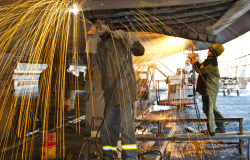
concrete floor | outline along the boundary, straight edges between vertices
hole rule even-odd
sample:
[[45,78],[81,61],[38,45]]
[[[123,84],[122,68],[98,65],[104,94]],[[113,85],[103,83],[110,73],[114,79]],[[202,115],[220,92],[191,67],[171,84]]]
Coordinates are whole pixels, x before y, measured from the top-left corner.
[[[234,92],[229,96],[223,96],[222,92],[219,93],[217,97],[217,106],[218,108],[222,113],[225,118],[243,118],[243,130],[246,131],[250,131],[250,109],[249,111],[250,103],[250,92],[246,92],[243,88],[241,91],[241,95],[237,96],[236,92]],[[176,154],[170,159],[177,160],[188,160],[213,159],[242,160],[246,158],[247,156],[247,145],[248,143],[245,139],[244,144],[244,146],[245,158],[241,158],[238,149],[236,148],[224,150],[215,150],[211,151],[206,154],[202,154],[196,155],[195,153],[191,154]],[[194,106],[190,107],[184,108],[178,111],[181,117],[190,118],[197,118]],[[226,128],[226,132],[238,132],[238,130],[239,126],[237,122],[226,122],[225,126]],[[188,126],[198,129],[197,125],[193,123],[194,124],[191,123],[187,124],[179,124],[179,128],[176,133],[185,133],[185,127]],[[199,96],[199,109],[201,114],[201,118],[206,118],[205,115],[202,110],[202,105],[201,96]],[[187,148],[187,145],[180,145],[175,147],[180,151],[185,152],[185,148]],[[238,142],[237,140],[233,140],[231,141],[226,141],[229,142]],[[202,128],[206,128],[204,123]],[[208,146],[211,147],[213,146]]]

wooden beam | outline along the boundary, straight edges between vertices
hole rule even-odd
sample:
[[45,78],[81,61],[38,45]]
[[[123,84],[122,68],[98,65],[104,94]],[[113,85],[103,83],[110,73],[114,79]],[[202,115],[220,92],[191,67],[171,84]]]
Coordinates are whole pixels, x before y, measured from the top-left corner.
[[[171,141],[157,141],[151,149],[152,150],[158,150],[162,153],[160,154],[164,154],[164,152],[166,149],[166,148],[170,142]],[[156,160],[160,160],[161,157],[158,155],[149,154],[147,155],[142,159],[145,160],[152,160],[152,159]],[[168,135],[165,137],[173,137],[175,133],[176,128],[176,124],[174,123],[172,128]],[[165,136],[164,133],[161,137]]]
[[[190,5],[195,4],[204,3],[204,0],[177,0],[179,1],[173,0],[160,0],[162,1],[156,0],[142,0],[144,1],[138,0],[101,0],[89,1],[87,2],[82,0],[83,4],[82,7],[82,11],[99,10],[121,9],[130,8],[147,8],[160,7],[171,6]],[[223,1],[221,0],[206,0],[205,3]],[[223,0],[225,1],[227,0]]]
[[[167,147],[170,142],[171,141],[165,141],[165,143],[164,141],[160,150],[160,151],[163,155]],[[168,137],[172,137],[175,133],[176,128],[176,124],[174,124],[173,127],[168,135]],[[161,157],[158,155],[155,160],[160,160]]]
[[170,69],[162,62],[159,60],[157,60],[160,64],[170,71],[171,73],[175,75],[175,73]]
[[198,133],[200,132],[192,127],[187,127],[184,129],[188,132],[191,132],[196,134],[200,134]]
[[237,0],[234,5],[226,12],[214,26],[214,34],[216,35],[223,30],[229,26],[233,23],[240,17],[246,13],[250,10],[250,1],[248,0]]

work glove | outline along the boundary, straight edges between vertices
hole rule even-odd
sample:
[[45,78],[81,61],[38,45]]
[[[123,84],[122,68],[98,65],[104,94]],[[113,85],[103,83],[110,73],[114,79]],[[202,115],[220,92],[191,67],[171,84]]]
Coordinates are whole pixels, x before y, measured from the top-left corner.
[[126,41],[129,48],[132,48],[133,43],[137,40],[132,36],[126,32],[122,30],[119,30],[111,32],[113,33],[113,37],[117,39],[124,39]]
[[133,55],[138,56],[142,56],[144,54],[145,50],[145,49],[141,43],[128,33],[122,30],[119,30],[112,32],[113,33],[113,37],[117,39],[124,39],[126,42],[128,46],[132,51]]
[[104,34],[106,32],[110,32],[110,30],[108,26],[104,24],[103,24],[101,20],[98,20],[95,25],[98,27],[99,27],[98,30],[98,34],[99,36]]
[[85,52],[90,52],[88,53],[96,54],[97,52],[97,44],[99,36],[98,34],[98,30],[95,25],[92,25],[90,30],[89,30],[87,34],[88,34],[88,40],[87,40]]
[[192,53],[189,55],[190,63],[193,64],[196,62],[198,62],[198,60],[195,55],[196,54]]

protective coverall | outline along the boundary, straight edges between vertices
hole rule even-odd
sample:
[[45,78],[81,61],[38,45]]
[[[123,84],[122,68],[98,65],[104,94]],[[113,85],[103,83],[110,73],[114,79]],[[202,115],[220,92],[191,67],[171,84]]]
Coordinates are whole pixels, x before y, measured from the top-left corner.
[[117,156],[116,152],[119,135],[121,132],[122,144],[122,160],[137,160],[137,141],[135,136],[134,119],[134,103],[137,99],[137,86],[136,79],[133,67],[132,57],[131,54],[138,56],[142,56],[144,53],[144,48],[139,41],[137,41],[131,36],[127,33],[123,31],[119,30],[119,31],[112,32],[112,35],[106,32],[105,35],[99,36],[102,37],[102,41],[98,43],[96,58],[97,63],[101,72],[102,84],[102,88],[104,91],[104,97],[106,106],[104,123],[101,128],[101,133],[100,135],[103,147],[103,154],[104,160],[114,160]]
[[[203,109],[203,110],[207,117],[208,121],[207,125],[209,133],[215,134],[215,122],[214,118],[224,118],[223,116],[216,106],[216,99],[219,89],[219,83],[220,75],[218,65],[217,57],[215,56],[208,56],[206,60],[201,64],[198,62],[193,63],[193,67],[199,74],[197,85],[197,92],[198,92],[202,95]],[[216,124],[218,129],[223,128],[225,124],[222,122],[217,122]]]

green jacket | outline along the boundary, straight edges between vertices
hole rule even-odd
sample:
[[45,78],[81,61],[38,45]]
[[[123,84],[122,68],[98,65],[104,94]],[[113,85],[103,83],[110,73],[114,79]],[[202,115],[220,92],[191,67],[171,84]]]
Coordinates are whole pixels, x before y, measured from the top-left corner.
[[200,93],[202,95],[210,95],[217,96],[219,89],[219,83],[220,75],[218,65],[217,57],[212,57],[208,56],[206,60],[202,63],[197,62],[193,64],[193,67],[199,74],[196,91]]

